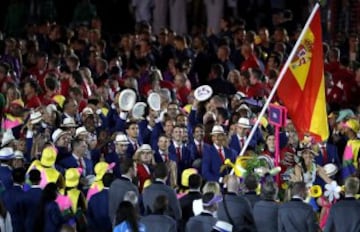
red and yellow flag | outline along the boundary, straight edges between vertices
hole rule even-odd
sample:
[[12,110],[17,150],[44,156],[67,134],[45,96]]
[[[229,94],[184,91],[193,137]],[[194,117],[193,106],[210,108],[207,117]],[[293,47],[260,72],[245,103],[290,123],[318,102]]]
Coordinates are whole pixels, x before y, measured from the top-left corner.
[[322,43],[322,36],[320,16],[320,10],[318,7],[315,13],[303,30],[305,30],[301,37],[299,38],[300,42],[297,46],[293,48],[296,52],[286,69],[285,74],[278,88],[277,93],[281,100],[288,110],[288,112],[301,139],[303,138],[304,134],[310,134],[318,141],[322,141],[327,139],[329,134],[327,118],[325,92]]

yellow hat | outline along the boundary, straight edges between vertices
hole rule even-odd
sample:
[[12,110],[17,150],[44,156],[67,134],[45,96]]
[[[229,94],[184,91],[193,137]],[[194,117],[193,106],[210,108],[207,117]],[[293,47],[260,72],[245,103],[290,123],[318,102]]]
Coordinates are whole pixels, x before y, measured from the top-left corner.
[[113,162],[109,164],[105,162],[98,162],[95,166],[94,170],[96,175],[95,180],[96,181],[98,181],[102,179],[105,174],[106,173],[114,168],[115,164],[114,162]]
[[56,95],[52,98],[62,109],[66,98],[62,95]]
[[182,173],[181,180],[181,185],[185,187],[189,187],[189,178],[192,174],[196,174],[198,173],[197,169],[193,168],[187,168],[189,169],[185,169]]
[[68,187],[77,187],[79,183],[80,177],[82,170],[81,168],[68,168],[65,174],[65,186]]
[[346,121],[345,126],[345,127],[349,128],[355,132],[356,133],[358,133],[360,128],[360,126],[358,120],[354,119],[350,119]]
[[43,166],[49,167],[53,166],[56,160],[57,154],[57,149],[53,146],[48,146],[43,149],[40,161]]

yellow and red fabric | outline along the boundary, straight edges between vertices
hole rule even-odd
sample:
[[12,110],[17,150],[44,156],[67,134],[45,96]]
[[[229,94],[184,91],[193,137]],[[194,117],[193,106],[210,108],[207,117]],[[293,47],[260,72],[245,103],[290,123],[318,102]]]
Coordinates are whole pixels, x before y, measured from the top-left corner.
[[327,120],[326,105],[323,61],[322,36],[320,18],[320,10],[318,9],[314,15],[304,34],[300,39],[300,45],[294,48],[296,52],[288,67],[283,67],[287,69],[283,78],[278,88],[277,93],[283,104],[287,107],[289,116],[290,116],[302,140],[304,134],[311,134],[317,142],[327,140],[329,133]]

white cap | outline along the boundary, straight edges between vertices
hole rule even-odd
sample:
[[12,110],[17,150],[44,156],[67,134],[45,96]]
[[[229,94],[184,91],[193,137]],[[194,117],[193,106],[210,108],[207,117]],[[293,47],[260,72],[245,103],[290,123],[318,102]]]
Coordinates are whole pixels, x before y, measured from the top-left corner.
[[0,152],[0,160],[9,160],[13,158],[14,157],[14,153],[13,148],[9,147],[5,147],[1,149]]
[[14,153],[14,157],[12,158],[16,159],[20,159],[24,160],[24,157],[23,152],[19,151],[20,150],[16,150]]
[[84,135],[89,133],[84,126],[77,128],[75,133],[75,137],[78,137],[80,135]]
[[77,125],[74,119],[70,117],[67,117],[63,119],[63,124],[62,122],[61,127],[77,127]]
[[242,117],[238,120],[238,126],[243,128],[247,128],[247,129],[251,128],[250,120],[248,118]]
[[52,137],[52,140],[54,143],[63,135],[67,133],[68,132],[63,131],[65,130],[60,129],[56,129],[53,133],[51,139]]
[[140,146],[137,151],[143,152],[147,151],[151,151],[152,152],[153,151],[150,145],[148,144],[144,144]]
[[117,135],[116,134],[115,141],[113,142],[117,143],[128,144],[130,143],[128,140],[127,136],[125,134],[121,133]]
[[214,125],[211,132],[211,135],[216,134],[225,134],[223,127],[220,125]]
[[39,123],[42,119],[42,115],[41,112],[37,111],[36,111],[30,114],[30,120],[31,124],[35,124]]
[[3,134],[2,140],[1,143],[1,147],[3,147],[7,145],[12,141],[16,139],[15,138],[13,134],[11,128],[10,130],[6,130]]

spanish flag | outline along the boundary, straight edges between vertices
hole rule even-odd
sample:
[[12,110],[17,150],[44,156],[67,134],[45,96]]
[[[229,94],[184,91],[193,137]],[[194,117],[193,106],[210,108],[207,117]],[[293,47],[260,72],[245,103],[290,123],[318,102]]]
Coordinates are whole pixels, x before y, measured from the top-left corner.
[[322,36],[319,5],[317,4],[307,22],[289,58],[284,67],[285,71],[283,78],[278,87],[277,93],[282,102],[288,110],[288,114],[292,120],[301,140],[306,133],[312,135],[316,141],[323,141],[327,139],[329,135],[326,107],[324,76],[323,54],[322,43]]

